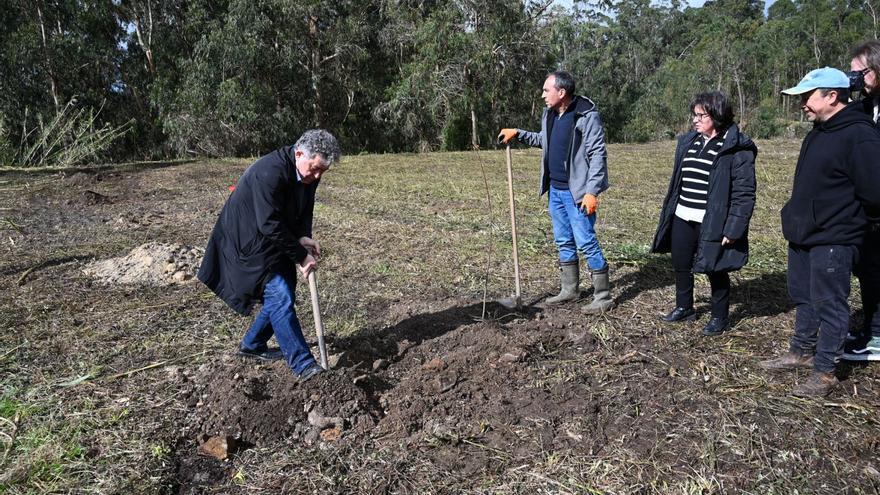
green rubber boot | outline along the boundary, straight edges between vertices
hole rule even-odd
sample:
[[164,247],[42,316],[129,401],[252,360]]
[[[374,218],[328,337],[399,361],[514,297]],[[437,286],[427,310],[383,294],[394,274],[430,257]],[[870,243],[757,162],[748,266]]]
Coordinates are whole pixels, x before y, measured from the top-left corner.
[[594,289],[593,301],[582,308],[582,312],[588,314],[600,314],[610,310],[615,306],[611,296],[611,290],[609,278],[609,268],[606,266],[603,270],[591,271],[592,284]]
[[561,262],[559,266],[560,270],[561,286],[560,293],[554,296],[548,298],[543,302],[548,305],[553,305],[575,300],[579,297],[579,264],[578,259],[570,262]]

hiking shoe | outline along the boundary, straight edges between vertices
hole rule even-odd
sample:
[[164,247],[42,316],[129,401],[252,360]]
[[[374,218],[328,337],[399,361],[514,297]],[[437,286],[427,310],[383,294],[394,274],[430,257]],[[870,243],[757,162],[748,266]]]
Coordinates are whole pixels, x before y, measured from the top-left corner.
[[867,342],[861,341],[857,341],[846,345],[844,353],[842,355],[842,359],[850,361],[880,361],[880,337],[872,337]]
[[816,371],[811,374],[807,380],[796,387],[792,391],[792,395],[799,397],[823,397],[828,395],[840,383],[834,374],[830,372],[826,373]]
[[694,321],[696,318],[696,313],[694,308],[685,309],[687,308],[677,307],[668,314],[662,318],[664,322],[672,323],[682,321]]
[[325,371],[321,366],[316,363],[312,363],[311,365],[301,372],[298,376],[299,379],[304,382],[307,381],[313,377],[322,373]]
[[809,369],[813,369],[814,357],[811,355],[803,355],[790,351],[776,358],[762,361],[758,363],[761,368],[769,370]]
[[236,352],[236,356],[251,359],[262,361],[270,361],[283,360],[284,358],[283,352],[278,348],[269,348],[254,350],[250,350],[239,347],[238,351]]
[[730,328],[730,323],[729,318],[718,318],[712,317],[702,331],[702,335],[707,336],[714,336],[721,335],[722,333]]

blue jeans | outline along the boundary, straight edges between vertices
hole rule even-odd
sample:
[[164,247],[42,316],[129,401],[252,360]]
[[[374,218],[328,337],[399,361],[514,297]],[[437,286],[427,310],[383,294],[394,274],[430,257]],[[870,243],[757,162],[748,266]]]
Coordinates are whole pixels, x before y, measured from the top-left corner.
[[303,335],[300,323],[297,317],[294,306],[294,292],[296,284],[296,279],[290,280],[287,277],[274,273],[264,287],[262,308],[241,343],[241,348],[247,350],[263,350],[267,349],[267,343],[274,333],[288,366],[298,375],[315,362]]
[[552,222],[555,242],[559,253],[559,259],[561,263],[576,261],[578,249],[582,252],[591,271],[601,270],[607,267],[607,263],[604,257],[594,229],[596,214],[588,215],[577,205],[570,191],[560,189],[550,186],[549,197],[549,211]]
[[858,250],[856,246],[840,245],[802,246],[789,244],[787,277],[790,296],[796,307],[794,334],[790,343],[790,351],[803,356],[815,353],[814,370],[822,372],[833,372],[837,361],[841,356],[849,325],[849,308],[847,300],[850,293],[850,280],[852,269],[858,258]]

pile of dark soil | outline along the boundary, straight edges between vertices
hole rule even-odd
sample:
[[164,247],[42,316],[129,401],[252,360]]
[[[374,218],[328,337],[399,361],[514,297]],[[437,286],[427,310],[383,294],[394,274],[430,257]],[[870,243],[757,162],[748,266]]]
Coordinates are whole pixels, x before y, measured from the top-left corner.
[[[189,397],[185,431],[191,446],[214,436],[233,438],[239,449],[284,444],[338,446],[370,441],[389,447],[411,448],[427,443],[452,445],[477,442],[486,449],[464,459],[450,450],[438,449],[435,461],[446,468],[477,473],[490,463],[493,449],[526,453],[537,448],[551,449],[570,448],[585,452],[597,450],[602,425],[590,375],[577,372],[548,388],[541,377],[565,372],[559,366],[571,357],[595,350],[596,343],[591,334],[574,326],[569,313],[532,314],[533,319],[520,318],[505,325],[494,319],[466,324],[442,331],[463,321],[460,314],[439,312],[430,324],[415,320],[347,342],[335,343],[342,352],[336,368],[305,383],[293,376],[282,361],[264,365],[232,356],[202,367],[194,377]],[[192,459],[181,462],[192,466]],[[429,339],[435,331],[442,334]]]
[[258,364],[251,360],[229,356],[214,363],[203,366],[199,371],[187,403],[190,409],[186,432],[194,438],[217,436],[231,436],[240,446],[269,445],[278,442],[298,441],[310,445],[319,441],[334,442],[346,437],[363,435],[372,429],[380,412],[362,389],[355,385],[350,370],[332,370],[310,381],[302,382],[289,371],[284,363]]

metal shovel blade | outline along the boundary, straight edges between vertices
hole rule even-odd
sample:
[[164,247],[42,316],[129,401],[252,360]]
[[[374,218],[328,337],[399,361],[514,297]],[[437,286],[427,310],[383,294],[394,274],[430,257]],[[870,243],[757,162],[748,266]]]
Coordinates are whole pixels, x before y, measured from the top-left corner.
[[521,297],[512,296],[505,298],[497,299],[496,302],[502,306],[508,309],[520,310],[523,306]]

